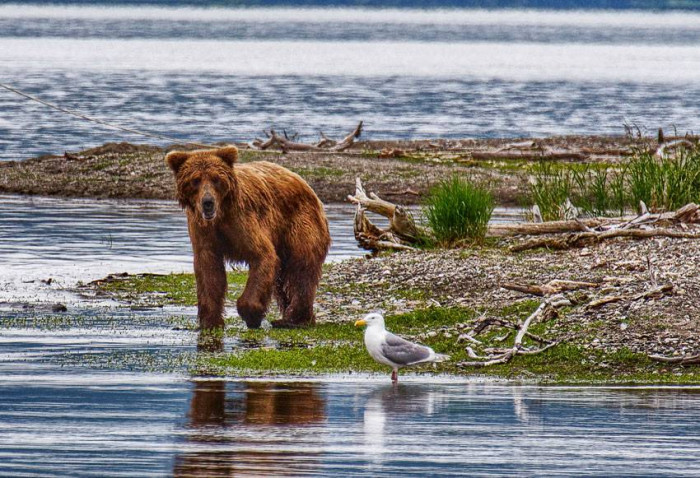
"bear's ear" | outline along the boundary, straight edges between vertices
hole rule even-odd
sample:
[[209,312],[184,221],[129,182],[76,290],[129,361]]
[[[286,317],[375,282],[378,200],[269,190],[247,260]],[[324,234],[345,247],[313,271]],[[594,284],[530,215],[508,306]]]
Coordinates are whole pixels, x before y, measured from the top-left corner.
[[174,173],[177,174],[180,168],[189,157],[189,153],[181,151],[171,151],[166,155],[165,160]]
[[227,147],[218,149],[215,154],[231,167],[237,160],[238,158],[238,151],[237,147],[233,146],[229,146]]

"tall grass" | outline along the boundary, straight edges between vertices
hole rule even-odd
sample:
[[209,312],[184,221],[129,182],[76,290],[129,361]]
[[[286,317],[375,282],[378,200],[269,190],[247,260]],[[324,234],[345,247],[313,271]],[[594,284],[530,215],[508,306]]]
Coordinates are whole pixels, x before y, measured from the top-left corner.
[[427,222],[438,242],[443,244],[450,245],[460,241],[468,240],[478,242],[484,238],[494,206],[494,200],[490,191],[484,186],[474,183],[468,179],[461,178],[455,175],[451,178],[441,182],[430,191],[423,208]]
[[684,150],[679,151],[677,155],[658,158],[649,153],[643,153],[636,156],[627,166],[626,171],[630,201],[634,204],[644,201],[650,208],[668,210],[676,209],[690,202],[697,201],[700,197],[700,149],[692,151]]
[[541,162],[534,166],[530,186],[530,201],[538,205],[545,221],[561,218],[560,207],[568,197],[573,204],[589,214],[598,216],[614,214],[623,214],[625,210],[635,209],[641,201],[654,210],[674,210],[690,202],[700,200],[700,148],[688,150],[679,150],[676,154],[659,158],[649,152],[638,152],[631,157],[628,163],[617,167],[602,167],[590,165],[557,165],[550,162]]

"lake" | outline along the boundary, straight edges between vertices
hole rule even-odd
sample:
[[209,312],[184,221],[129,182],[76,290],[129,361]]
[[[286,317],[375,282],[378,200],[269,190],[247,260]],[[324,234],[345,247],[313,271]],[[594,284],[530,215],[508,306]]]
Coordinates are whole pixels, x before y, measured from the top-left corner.
[[[698,131],[700,112],[700,13],[667,11],[531,10],[304,8],[212,8],[145,6],[113,7],[88,3],[82,6],[0,4],[0,80],[52,102],[122,125],[193,141],[251,141],[269,127],[300,133],[303,140],[316,138],[320,129],[333,136],[345,135],[360,119],[365,121],[367,139],[547,136],[573,134],[623,134],[623,124],[636,125],[648,133],[660,127],[681,132]],[[82,149],[109,141],[154,142],[141,137],[114,131],[70,117],[2,90],[0,94],[0,160],[23,159],[36,155]]]

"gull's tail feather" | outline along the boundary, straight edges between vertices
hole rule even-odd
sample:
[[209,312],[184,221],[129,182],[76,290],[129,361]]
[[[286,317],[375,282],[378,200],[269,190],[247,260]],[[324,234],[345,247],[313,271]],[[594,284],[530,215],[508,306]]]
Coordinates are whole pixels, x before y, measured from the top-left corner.
[[449,361],[450,357],[450,355],[436,353],[434,358],[433,361],[436,362],[440,362]]

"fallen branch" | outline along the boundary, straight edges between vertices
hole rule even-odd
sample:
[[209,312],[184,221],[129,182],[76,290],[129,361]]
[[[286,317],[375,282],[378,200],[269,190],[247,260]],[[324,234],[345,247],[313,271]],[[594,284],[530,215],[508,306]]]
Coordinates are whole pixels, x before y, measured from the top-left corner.
[[298,143],[294,134],[290,139],[285,131],[283,135],[279,135],[275,130],[265,131],[265,135],[269,138],[265,141],[257,139],[249,143],[249,147],[260,150],[265,150],[277,146],[284,152],[313,152],[330,151],[339,152],[344,151],[352,146],[355,142],[356,138],[360,137],[363,127],[363,121],[360,121],[353,131],[340,141],[336,141],[329,138],[322,132],[320,141],[315,144]]
[[664,284],[664,285],[657,287],[645,292],[632,297],[632,301],[643,299],[652,298],[658,298],[663,296],[672,291],[674,286],[671,284]]
[[524,285],[512,283],[505,283],[500,286],[505,289],[517,291],[539,296],[552,295],[560,292],[577,290],[583,288],[595,288],[600,285],[597,283],[554,279],[543,285]]
[[578,152],[560,151],[549,151],[545,152],[539,151],[526,152],[526,151],[515,152],[495,151],[473,151],[469,153],[474,160],[530,160],[534,161],[541,160],[584,160],[589,156]]
[[610,295],[612,296],[607,296],[591,301],[587,306],[588,309],[600,307],[606,304],[610,303],[619,302],[625,299],[625,296],[615,295]]
[[496,224],[490,225],[487,232],[487,236],[494,237],[503,237],[521,235],[542,235],[581,231],[581,223],[589,228],[595,228],[613,220],[601,219],[584,219],[582,220],[553,221],[529,223],[505,224]]
[[653,229],[615,229],[599,232],[585,232],[570,234],[563,237],[552,237],[548,238],[531,240],[515,245],[509,249],[513,252],[518,252],[540,248],[545,248],[557,250],[563,250],[588,246],[601,242],[605,240],[620,237],[641,239],[645,238],[658,237],[700,239],[700,233],[680,231],[664,228],[657,228]]
[[[528,331],[529,327],[534,320],[543,315],[549,303],[545,301],[527,318],[519,328],[512,347],[506,350],[502,353],[498,355],[489,357],[484,361],[474,361],[462,362],[458,365],[465,367],[467,366],[480,367],[484,367],[497,364],[503,364],[508,362],[516,355],[522,352],[539,353],[555,345],[550,344],[538,350],[522,350],[522,342]],[[476,354],[472,352],[469,357],[478,358]],[[469,347],[467,351],[469,354]]]
[[[348,199],[357,206],[354,221],[354,229],[355,237],[363,248],[376,251],[384,249],[407,250],[416,250],[411,245],[417,243],[424,232],[417,227],[410,211],[383,199],[373,193],[367,195],[362,185],[360,178],[356,178],[355,195],[349,195]],[[389,228],[385,230],[374,225],[365,215],[365,209],[389,218]]]
[[360,137],[362,132],[363,126],[363,121],[360,121],[354,130],[349,134],[341,141],[333,146],[331,149],[335,151],[343,151],[354,145],[355,139]]
[[649,358],[656,361],[667,363],[683,365],[700,364],[700,354],[696,355],[690,356],[667,357],[659,355],[648,355]]
[[629,300],[633,302],[638,300],[652,298],[659,298],[673,291],[674,286],[671,284],[665,284],[660,286],[639,294],[631,296],[619,295],[609,295],[589,302],[586,307],[589,309],[600,307],[607,304],[630,299]]

